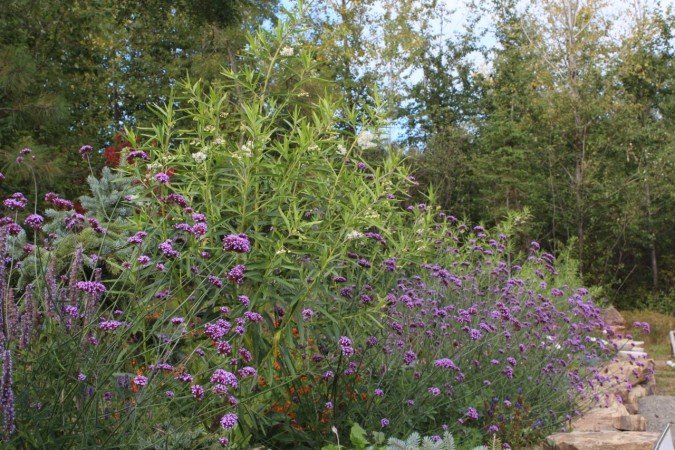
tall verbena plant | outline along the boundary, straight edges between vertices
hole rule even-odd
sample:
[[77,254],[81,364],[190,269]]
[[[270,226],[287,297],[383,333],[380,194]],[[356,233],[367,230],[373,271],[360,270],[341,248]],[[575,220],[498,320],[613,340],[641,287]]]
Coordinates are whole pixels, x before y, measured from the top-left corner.
[[[376,147],[380,123],[375,109],[363,116],[345,106],[316,75],[313,57],[296,44],[300,24],[293,17],[270,32],[262,30],[252,37],[236,71],[225,70],[221,81],[209,85],[185,80],[158,110],[158,122],[151,128],[129,131],[120,169],[89,180],[93,194],[81,199],[81,207],[51,192],[44,197],[52,208],[43,215],[26,213],[28,200],[20,193],[5,200],[0,236],[4,360],[2,399],[6,440],[19,447],[73,447],[206,448],[217,445],[316,448],[332,440],[331,427],[346,431],[353,420],[403,436],[413,429],[428,434],[450,427],[466,441],[486,442],[497,434],[506,445],[527,445],[562,423],[575,407],[575,393],[588,378],[587,364],[601,355],[603,343],[590,335],[602,323],[585,291],[557,285],[553,257],[535,249],[523,259],[509,246],[510,222],[495,232],[468,226],[429,204],[408,205],[407,189],[414,183],[398,153],[389,150],[377,165],[362,159],[363,151]],[[92,147],[84,146],[79,152],[88,159]]]

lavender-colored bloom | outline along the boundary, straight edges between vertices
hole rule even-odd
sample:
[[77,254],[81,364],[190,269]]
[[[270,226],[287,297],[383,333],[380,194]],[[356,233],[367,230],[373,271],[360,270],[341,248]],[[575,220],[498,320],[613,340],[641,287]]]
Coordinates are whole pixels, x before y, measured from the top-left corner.
[[364,258],[360,258],[357,262],[358,265],[364,268],[370,268],[371,266],[371,262]]
[[139,159],[139,158],[145,161],[149,161],[149,156],[145,152],[138,150],[131,150],[127,155],[127,163],[133,163],[135,159]]
[[633,327],[636,328],[641,328],[642,330],[645,334],[649,334],[651,332],[651,328],[649,323],[647,322],[641,322],[637,321],[633,323]]
[[188,223],[178,223],[174,225],[174,229],[181,231],[187,232],[191,232],[192,228]]
[[222,288],[223,286],[223,281],[218,277],[213,275],[209,275],[207,278],[207,281],[212,285],[218,288]]
[[240,295],[239,297],[238,295],[238,300],[243,306],[248,307],[250,304],[250,300],[248,296],[244,295]]
[[325,409],[332,410],[334,407],[333,403],[330,401],[329,401],[325,403]]
[[99,329],[103,330],[104,331],[113,331],[125,325],[124,323],[116,320],[104,320],[99,323]]
[[246,366],[240,369],[239,369],[238,373],[240,378],[253,377],[257,375],[257,371],[254,367]]
[[223,369],[216,369],[213,373],[210,379],[211,383],[224,385],[229,386],[235,389],[238,387],[238,381],[236,375]]
[[232,282],[236,284],[242,284],[244,280],[245,273],[246,267],[243,265],[237,265],[231,269],[228,273],[228,279]]
[[382,397],[384,395],[384,391],[383,390],[378,388],[379,389],[375,389],[373,393],[374,393],[374,395],[378,397]]
[[65,305],[63,309],[64,313],[68,316],[72,318],[77,318],[79,313],[78,307],[73,305]]
[[97,219],[93,217],[90,217],[86,219],[90,225],[95,232],[99,234],[106,234],[108,230],[102,227]]
[[87,377],[85,374],[81,373],[79,373],[77,377],[78,381],[82,382],[86,381]]
[[7,208],[11,210],[19,210],[24,209],[28,201],[26,197],[20,192],[15,192],[17,193],[12,194],[9,198],[3,201],[3,205]]
[[385,259],[382,263],[384,267],[388,272],[392,272],[396,271],[397,267],[396,265],[397,261],[396,258],[391,258]]
[[389,419],[385,418],[382,418],[380,422],[381,428],[385,428],[389,427],[390,423]]
[[238,418],[237,414],[233,413],[228,413],[221,417],[220,424],[222,428],[228,430],[232,429],[236,427],[238,422]]
[[244,313],[244,317],[248,320],[254,323],[261,322],[263,319],[262,315],[256,312],[252,312],[248,311]]
[[183,208],[187,208],[188,204],[187,200],[181,195],[176,193],[172,193],[162,200],[167,203],[172,203],[177,205]]
[[208,225],[204,222],[199,222],[190,228],[190,232],[193,236],[198,237],[204,236],[207,233],[208,229]]
[[230,251],[238,253],[248,253],[251,249],[251,245],[248,236],[245,234],[240,234],[238,235],[230,235],[226,236],[223,240],[223,249],[226,251]]
[[314,315],[315,314],[313,310],[309,308],[307,308],[302,310],[302,314],[301,312],[304,321],[308,321],[311,320]]
[[5,179],[5,175],[1,172],[0,173],[0,181],[3,181]]
[[193,376],[190,374],[186,372],[183,372],[175,377],[176,380],[185,383],[191,383],[193,380]]
[[147,266],[151,261],[150,257],[146,255],[142,255],[137,258],[138,263],[144,266]]
[[406,351],[403,360],[405,365],[410,365],[414,363],[416,361],[417,357],[416,353],[412,351]]
[[439,388],[437,387],[430,387],[429,389],[428,387],[428,391],[432,396],[436,396],[440,395],[441,392]]
[[202,400],[204,398],[205,392],[204,388],[200,385],[196,384],[191,387],[191,392],[194,398],[198,400]]
[[13,368],[11,352],[10,350],[5,350],[3,357],[3,369],[1,381],[0,404],[2,406],[4,434],[6,438],[15,432],[15,411],[13,389]]
[[170,179],[170,176],[167,174],[163,172],[159,172],[161,173],[157,173],[154,177],[157,182],[161,184],[165,184],[169,183]]
[[79,152],[80,155],[83,159],[88,157],[93,151],[93,147],[90,145],[87,144],[80,147]]
[[85,225],[85,216],[77,212],[73,212],[73,213],[65,217],[64,221],[65,227],[68,231],[78,232],[83,230]]
[[42,228],[44,221],[44,217],[38,214],[31,214],[25,219],[24,224],[29,227],[33,229],[38,230]]
[[434,366],[439,367],[448,368],[454,370],[459,370],[459,369],[451,359],[447,358],[443,358],[435,361]]
[[341,336],[338,341],[339,345],[343,347],[350,347],[352,346],[352,342],[351,339],[345,336]]
[[64,199],[57,194],[52,192],[48,192],[45,196],[45,201],[51,204],[57,208],[68,210],[73,208],[75,204],[69,200]]
[[142,244],[145,237],[147,237],[147,233],[143,231],[139,231],[132,236],[127,239],[127,242],[131,244],[138,244],[136,245]]
[[82,291],[86,292],[90,294],[98,294],[106,292],[106,287],[102,283],[93,281],[81,281],[76,283],[76,288]]
[[180,253],[174,249],[172,245],[174,243],[173,242],[170,238],[159,245],[159,250],[168,258],[176,258],[180,256]]
[[134,384],[135,384],[138,386],[146,386],[148,382],[148,378],[142,375],[137,375],[133,380]]
[[477,420],[479,417],[478,411],[474,408],[473,407],[469,407],[465,415],[470,419],[475,420]]
[[513,369],[511,366],[507,366],[502,372],[507,379],[513,379],[514,373]]
[[469,335],[472,340],[477,340],[481,339],[482,335],[482,334],[479,330],[475,329],[470,329],[469,331]]

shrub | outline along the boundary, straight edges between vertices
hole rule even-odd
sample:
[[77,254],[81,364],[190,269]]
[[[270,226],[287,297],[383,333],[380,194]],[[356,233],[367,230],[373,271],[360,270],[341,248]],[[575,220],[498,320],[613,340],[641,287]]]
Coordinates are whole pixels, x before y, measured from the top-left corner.
[[[315,76],[312,56],[287,44],[295,23],[290,21],[252,37],[238,72],[224,71],[222,81],[208,86],[186,80],[158,112],[160,121],[153,128],[128,133],[118,169],[89,180],[93,195],[81,199],[82,208],[51,193],[47,199],[54,207],[42,221],[23,212],[28,200],[18,195],[8,199],[0,233],[4,262],[0,276],[5,338],[3,395],[6,438],[19,447],[206,447],[220,444],[319,447],[330,440],[332,425],[343,431],[353,421],[402,433],[454,431],[461,439],[486,441],[496,433],[508,446],[532,443],[572,414],[576,390],[587,380],[586,365],[602,353],[602,342],[589,336],[600,323],[593,303],[576,286],[557,286],[553,256],[533,250],[524,262],[509,247],[510,222],[494,232],[466,225],[429,204],[407,205],[407,189],[414,184],[399,154],[392,151],[372,166],[360,155],[377,144],[377,111],[363,119],[344,107]],[[11,403],[15,391],[17,429],[14,433]]]

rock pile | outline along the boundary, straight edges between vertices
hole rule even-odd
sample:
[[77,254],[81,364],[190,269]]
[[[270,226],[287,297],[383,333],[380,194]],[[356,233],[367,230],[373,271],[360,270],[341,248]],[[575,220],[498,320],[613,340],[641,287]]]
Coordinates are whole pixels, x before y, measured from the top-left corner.
[[591,399],[588,404],[581,406],[588,411],[570,423],[571,431],[558,433],[549,436],[545,448],[549,450],[652,450],[659,439],[659,433],[645,431],[647,426],[645,418],[639,415],[639,399],[652,393],[655,384],[654,373],[654,362],[644,350],[642,342],[625,337],[625,320],[615,308],[609,308],[603,311],[603,318],[615,334],[607,345],[612,345],[617,351],[616,357],[599,369],[598,383],[591,387],[587,397]]

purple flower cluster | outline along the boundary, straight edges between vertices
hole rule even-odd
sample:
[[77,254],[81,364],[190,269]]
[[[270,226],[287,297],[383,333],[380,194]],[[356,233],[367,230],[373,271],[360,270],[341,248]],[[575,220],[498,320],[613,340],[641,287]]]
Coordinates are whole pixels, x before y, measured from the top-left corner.
[[58,209],[68,210],[73,209],[74,205],[72,201],[63,198],[56,194],[52,192],[48,192],[45,196],[45,201],[53,206]]
[[237,414],[233,413],[226,413],[220,420],[220,424],[223,429],[228,430],[232,429],[236,427],[238,422],[238,418]]
[[25,219],[24,224],[27,226],[35,230],[39,230],[42,228],[44,221],[44,217],[38,214],[31,214]]
[[245,234],[240,234],[236,235],[232,234],[233,235],[228,235],[223,238],[223,250],[228,251],[239,253],[248,253],[251,249],[251,245],[248,236]]
[[80,156],[84,159],[86,159],[93,151],[93,147],[90,145],[84,145],[80,147],[79,152]]
[[173,259],[177,258],[180,256],[180,252],[176,251],[173,247],[173,242],[170,238],[160,244],[159,247],[158,247],[162,254],[168,258]]
[[3,205],[7,208],[11,210],[21,210],[25,208],[27,204],[27,199],[21,192],[16,192],[8,198],[3,201]]
[[93,281],[81,281],[76,283],[76,287],[80,290],[86,292],[90,294],[98,294],[106,292],[106,287],[102,283]]
[[236,284],[243,284],[246,268],[244,265],[236,265],[229,271],[227,276],[228,280]]
[[135,159],[140,159],[145,161],[149,161],[149,156],[144,151],[136,150],[131,150],[127,155],[126,160],[129,164],[133,163]]
[[170,180],[170,176],[167,174],[163,172],[159,172],[161,173],[157,173],[154,177],[157,182],[161,184],[168,184]]

